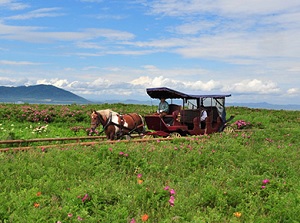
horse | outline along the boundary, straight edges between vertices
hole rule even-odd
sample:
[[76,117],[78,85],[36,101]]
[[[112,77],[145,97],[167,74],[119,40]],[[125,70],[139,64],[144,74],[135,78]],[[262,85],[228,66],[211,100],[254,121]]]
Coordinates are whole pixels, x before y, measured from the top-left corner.
[[106,110],[93,110],[91,114],[91,130],[94,131],[101,124],[108,140],[120,139],[123,136],[130,136],[132,132],[136,132],[141,136],[144,134],[145,130],[144,125],[144,121],[141,115],[140,115],[136,113],[132,113],[121,115],[118,113],[109,109],[104,109]]

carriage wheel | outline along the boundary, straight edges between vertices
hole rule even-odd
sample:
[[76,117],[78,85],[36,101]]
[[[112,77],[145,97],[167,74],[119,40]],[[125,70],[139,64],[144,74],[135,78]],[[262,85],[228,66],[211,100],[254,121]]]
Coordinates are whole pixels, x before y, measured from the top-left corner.
[[132,136],[131,138],[131,135],[124,135],[125,139],[127,140],[131,140]]
[[177,132],[172,132],[174,133],[170,133],[169,136],[169,137],[174,138],[180,138],[181,136],[181,134]]
[[233,133],[235,131],[233,127],[229,126],[225,126],[225,129],[224,127],[223,132],[229,134],[229,133]]

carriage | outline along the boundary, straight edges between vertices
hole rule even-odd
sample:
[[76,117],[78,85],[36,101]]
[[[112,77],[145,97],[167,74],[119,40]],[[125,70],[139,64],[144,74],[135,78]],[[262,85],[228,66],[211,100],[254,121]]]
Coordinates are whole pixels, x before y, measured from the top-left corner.
[[[168,137],[178,137],[190,135],[201,135],[224,131],[229,132],[234,130],[227,124],[235,117],[233,116],[226,120],[225,98],[232,96],[229,94],[207,95],[195,95],[183,93],[166,87],[161,87],[157,88],[146,88],[147,93],[151,98],[156,99],[164,98],[172,101],[169,104],[169,110],[168,114],[161,118],[161,117],[155,114],[143,116],[148,129],[147,135],[155,137],[157,136]],[[200,118],[202,111],[206,111],[207,117],[205,121],[205,128],[201,127]]]

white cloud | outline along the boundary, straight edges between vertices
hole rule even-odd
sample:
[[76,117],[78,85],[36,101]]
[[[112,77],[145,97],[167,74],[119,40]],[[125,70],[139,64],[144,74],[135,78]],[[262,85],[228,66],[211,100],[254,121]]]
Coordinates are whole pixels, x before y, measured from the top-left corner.
[[58,13],[54,11],[60,11],[60,8],[43,8],[35,10],[34,10],[24,14],[14,15],[15,16],[6,17],[5,20],[22,20],[31,19],[47,17],[55,17],[62,16],[65,14],[63,13]]
[[300,89],[298,88],[291,88],[287,90],[287,94],[290,95],[299,95],[300,93]]
[[56,78],[48,80],[46,79],[41,79],[36,81],[36,85],[37,84],[53,85],[60,88],[65,88],[68,84],[69,82],[65,79],[61,79]]
[[[0,86],[7,86],[11,87],[16,86],[26,86],[31,84],[29,80],[26,78],[18,78],[4,77],[0,77]],[[2,73],[1,69],[0,72]]]
[[280,92],[280,90],[277,86],[277,84],[271,81],[264,81],[256,79],[252,79],[254,80],[244,80],[240,82],[236,83],[231,83],[230,85],[226,86],[224,86],[223,90],[227,92],[236,92],[242,94],[254,93],[263,94],[272,94],[276,93],[276,94]]
[[67,31],[57,32],[52,32],[44,31],[42,27],[26,26],[20,26],[6,25],[0,22],[0,39],[15,40],[23,41],[27,42],[44,43],[55,41],[86,41],[99,38],[104,38],[111,41],[119,40],[129,40],[135,37],[134,35],[128,32],[110,29],[106,29],[92,28],[84,29],[81,31],[65,32]]
[[202,0],[156,0],[150,3],[147,3],[151,10],[151,13],[163,15],[174,16],[200,15],[204,13],[209,13],[227,15],[229,14],[234,15],[240,15],[245,16],[263,14],[267,14],[277,12],[282,12],[289,9],[294,9],[299,7],[300,3],[296,0],[289,0],[285,1],[277,0],[268,0],[264,1],[256,0],[245,0],[242,2],[238,0],[232,0],[229,2],[226,0],[204,1]]
[[[127,82],[115,81],[113,82],[104,78],[98,78],[91,81],[70,81],[66,79],[53,78],[51,79],[39,79],[35,80],[19,79],[0,78],[0,85],[7,86],[32,85],[39,84],[50,84],[55,86],[72,92],[88,99],[99,97],[97,98],[103,100],[116,98],[118,97],[124,99],[123,96],[127,99],[133,99],[144,100],[148,99],[145,89],[151,87],[159,87],[166,86],[183,92],[190,93],[208,94],[221,93],[232,94],[236,101],[241,100],[244,102],[263,102],[260,100],[269,101],[275,104],[277,99],[283,101],[287,99],[280,95],[281,90],[276,83],[270,81],[266,82],[258,79],[235,81],[224,83],[214,80],[210,80],[205,82],[200,80],[193,82],[166,78],[162,76],[151,77],[147,76],[142,76]],[[300,96],[299,88],[294,88],[287,91],[287,96],[296,98]],[[277,95],[278,98],[270,100],[269,96]]]
[[39,65],[42,63],[36,63],[28,61],[14,61],[4,60],[0,60],[0,64],[4,65],[17,66],[22,66],[26,65],[24,66],[31,65]]
[[29,5],[28,4],[20,3],[20,1],[10,0],[0,0],[0,7],[2,8],[6,8],[12,10],[22,10],[29,7]]

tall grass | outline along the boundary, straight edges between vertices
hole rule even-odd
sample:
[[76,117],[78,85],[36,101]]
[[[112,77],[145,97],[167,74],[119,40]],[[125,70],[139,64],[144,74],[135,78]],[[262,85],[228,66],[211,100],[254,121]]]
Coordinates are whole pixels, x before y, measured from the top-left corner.
[[160,223],[181,222],[299,222],[300,202],[300,146],[299,112],[263,110],[230,107],[227,113],[236,115],[236,120],[242,119],[252,124],[250,129],[235,132],[231,134],[219,133],[207,136],[198,136],[187,139],[175,139],[171,141],[155,141],[151,143],[123,143],[103,145],[66,147],[46,149],[36,149],[25,152],[15,152],[0,153],[1,170],[0,175],[0,222],[156,222]]

